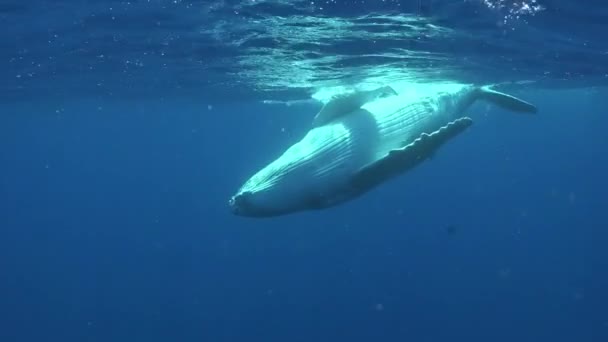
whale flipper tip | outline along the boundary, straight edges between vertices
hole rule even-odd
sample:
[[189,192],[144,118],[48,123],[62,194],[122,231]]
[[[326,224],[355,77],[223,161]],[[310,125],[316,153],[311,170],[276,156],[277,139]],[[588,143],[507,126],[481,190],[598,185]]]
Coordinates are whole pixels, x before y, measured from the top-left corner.
[[537,106],[518,98],[511,95],[500,92],[493,90],[488,86],[484,86],[479,88],[479,97],[483,99],[491,102],[503,108],[511,111],[523,113],[534,114],[538,112]]

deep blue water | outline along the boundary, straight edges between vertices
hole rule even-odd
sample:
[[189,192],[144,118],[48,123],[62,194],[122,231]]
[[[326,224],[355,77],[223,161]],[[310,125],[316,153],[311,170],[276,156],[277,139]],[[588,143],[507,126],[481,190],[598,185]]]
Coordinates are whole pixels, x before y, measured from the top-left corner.
[[[602,1],[540,1],[544,9],[517,17],[515,1],[492,1],[505,7],[492,9],[481,1],[337,1],[319,4],[297,1],[2,1],[0,19],[5,28],[0,34],[0,239],[0,341],[446,341],[608,341],[608,210],[608,155],[608,99],[608,45],[604,39],[608,6]],[[328,210],[260,220],[232,216],[226,200],[246,178],[306,132],[319,105],[264,105],[262,100],[304,100],[321,87],[414,76],[426,80],[444,79],[483,83],[528,81],[524,86],[510,86],[508,91],[538,105],[540,113],[534,117],[517,115],[478,103],[470,110],[476,124],[445,146],[432,160],[355,201]],[[389,23],[388,27],[368,26],[369,22]]]

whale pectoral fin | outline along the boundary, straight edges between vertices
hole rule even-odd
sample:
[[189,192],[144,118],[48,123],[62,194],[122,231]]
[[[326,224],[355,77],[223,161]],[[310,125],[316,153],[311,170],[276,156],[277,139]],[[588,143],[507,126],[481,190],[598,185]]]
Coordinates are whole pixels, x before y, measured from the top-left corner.
[[500,92],[493,90],[488,87],[480,87],[479,90],[479,97],[507,110],[524,113],[537,113],[538,109],[534,105],[516,97]]
[[348,94],[342,94],[336,95],[322,107],[320,111],[316,115],[313,120],[313,127],[321,126],[326,124],[341,116],[351,113],[355,111],[368,102],[372,101],[378,97],[382,98],[398,94],[391,86],[384,86],[373,90],[359,91]]
[[415,140],[402,148],[390,151],[385,157],[365,166],[358,171],[352,180],[352,185],[359,189],[366,189],[378,184],[394,175],[404,172],[416,166],[425,160],[433,156],[436,151],[447,141],[461,133],[474,122],[468,117],[463,117],[451,122],[430,134],[423,133]]

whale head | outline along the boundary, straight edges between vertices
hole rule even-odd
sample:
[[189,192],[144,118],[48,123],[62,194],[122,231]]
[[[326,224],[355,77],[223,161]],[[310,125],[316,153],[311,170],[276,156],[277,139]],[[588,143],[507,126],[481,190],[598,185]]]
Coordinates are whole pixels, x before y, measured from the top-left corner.
[[290,213],[312,209],[318,206],[319,196],[315,196],[314,181],[311,171],[311,165],[302,160],[287,160],[283,158],[279,158],[259,171],[246,181],[236,194],[229,199],[229,207],[234,215],[248,217],[271,217],[285,215]]
[[253,217],[273,217],[314,208],[316,204],[315,188],[318,181],[315,177],[315,165],[316,153],[306,153],[296,144],[290,148],[278,158],[261,169],[247,180],[229,201],[229,205],[232,213],[238,216]]
[[287,149],[276,159],[251,176],[230,199],[228,204],[233,214],[238,216],[255,217],[268,217],[279,216],[302,211],[325,208],[336,203],[336,197],[341,197],[340,190],[348,178],[350,156],[343,140],[337,139],[332,135],[326,135],[322,129],[313,129],[304,138]]

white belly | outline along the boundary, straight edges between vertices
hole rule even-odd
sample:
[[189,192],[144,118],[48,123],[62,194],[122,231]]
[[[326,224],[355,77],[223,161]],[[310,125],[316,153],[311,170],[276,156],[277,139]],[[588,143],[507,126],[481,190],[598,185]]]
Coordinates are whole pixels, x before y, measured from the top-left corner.
[[424,133],[430,133],[445,125],[452,120],[452,114],[442,109],[438,102],[431,99],[422,99],[414,103],[408,103],[396,96],[369,103],[356,112],[348,115],[340,120],[312,130],[306,136],[299,144],[314,146],[326,146],[334,152],[324,156],[320,155],[316,156],[322,159],[321,164],[338,166],[339,165],[348,166],[349,169],[361,167],[369,163],[384,157],[389,151],[403,147]]
[[280,159],[299,159],[295,156],[308,156],[309,167],[302,168],[301,180],[306,182],[308,191],[314,194],[323,194],[327,196],[326,200],[333,203],[350,194],[350,178],[363,167],[386,156],[389,151],[401,148],[420,136],[424,132],[429,133],[446,124],[450,116],[433,100],[421,100],[410,104],[396,96],[371,102],[359,110],[329,124],[312,129],[304,138],[286,151]]

